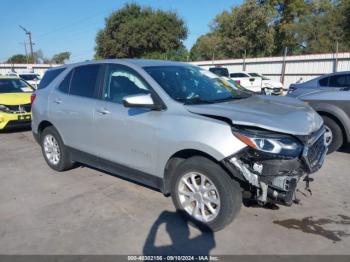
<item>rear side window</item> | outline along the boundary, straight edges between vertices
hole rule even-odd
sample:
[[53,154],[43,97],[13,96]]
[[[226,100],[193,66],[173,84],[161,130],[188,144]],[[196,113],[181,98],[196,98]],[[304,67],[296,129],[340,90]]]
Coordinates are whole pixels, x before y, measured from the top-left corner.
[[72,80],[71,81],[69,94],[80,96],[91,98],[95,97],[95,89],[98,77],[99,70],[100,66],[98,65],[88,65],[84,66],[80,66],[75,68],[73,74]]
[[69,93],[69,89],[72,76],[72,72],[74,71],[71,71],[64,79],[60,84],[58,88],[61,92],[65,93]]
[[49,70],[45,73],[43,78],[40,83],[38,87],[38,89],[42,89],[47,87],[57,76],[65,70],[65,68],[58,68],[60,69],[55,69]]

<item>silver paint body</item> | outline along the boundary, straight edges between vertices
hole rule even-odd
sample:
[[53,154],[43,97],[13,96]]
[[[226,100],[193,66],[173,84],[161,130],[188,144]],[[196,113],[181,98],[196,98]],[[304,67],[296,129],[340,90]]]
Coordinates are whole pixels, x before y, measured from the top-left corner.
[[332,89],[330,90],[315,90],[312,92],[308,92],[305,90],[296,97],[301,100],[306,101],[316,111],[320,113],[330,115],[337,119],[341,124],[345,132],[345,136],[348,142],[350,142],[350,90],[340,90]]
[[[302,102],[292,98],[258,96],[230,102],[206,105],[196,105],[186,106],[172,99],[144,70],[143,66],[192,66],[184,63],[163,61],[141,60],[109,60],[86,62],[77,64],[67,65],[66,70],[45,88],[36,91],[37,96],[32,108],[33,115],[32,128],[33,132],[37,135],[39,124],[43,121],[48,121],[53,124],[60,134],[65,145],[119,164],[160,177],[164,177],[164,170],[169,159],[178,152],[189,149],[204,152],[219,161],[236,153],[247,146],[233,135],[230,125],[224,121],[218,120],[204,115],[220,116],[230,119],[233,124],[253,126],[294,135],[307,135],[321,127],[322,120],[311,107]],[[159,96],[166,106],[165,110],[160,111],[138,108],[127,108],[120,104],[65,94],[59,91],[57,87],[71,69],[77,66],[97,63],[105,63],[125,65],[133,69],[143,77]]]

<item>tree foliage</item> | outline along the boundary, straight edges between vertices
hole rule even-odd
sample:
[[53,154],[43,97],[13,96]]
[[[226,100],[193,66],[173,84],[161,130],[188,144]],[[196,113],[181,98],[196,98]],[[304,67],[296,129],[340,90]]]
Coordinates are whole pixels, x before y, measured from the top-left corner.
[[51,61],[52,63],[61,64],[65,63],[65,61],[70,59],[71,53],[69,52],[62,52],[57,54],[56,54],[52,57]]
[[213,55],[217,58],[241,58],[245,52],[247,56],[255,56],[282,55],[285,48],[289,49],[287,54],[319,53],[324,52],[334,52],[338,43],[339,51],[348,51],[350,47],[350,0],[246,0],[243,4],[228,11],[225,11],[217,16],[213,21],[213,25],[209,33],[199,37],[191,50],[191,59],[196,60],[203,60],[212,59]]
[[124,58],[128,57],[133,58],[161,56],[170,52],[175,52],[183,50],[183,41],[187,36],[187,29],[184,22],[176,13],[157,10],[147,7],[143,8],[136,4],[127,4],[126,6],[113,13],[106,19],[105,28],[98,32],[96,39],[96,57],[107,58]]
[[27,63],[28,59],[28,57],[22,54],[16,54],[14,55],[9,58],[8,57],[7,63],[16,64],[23,64]]

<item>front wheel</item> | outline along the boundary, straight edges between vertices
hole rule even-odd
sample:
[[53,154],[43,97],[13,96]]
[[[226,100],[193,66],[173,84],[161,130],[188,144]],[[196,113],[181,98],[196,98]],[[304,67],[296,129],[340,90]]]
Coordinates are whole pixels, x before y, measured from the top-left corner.
[[195,156],[186,160],[178,167],[172,180],[171,189],[172,200],[176,208],[182,212],[185,216],[191,222],[201,228],[209,229],[213,231],[217,231],[223,228],[231,222],[239,212],[242,202],[242,191],[240,185],[234,180],[216,163],[204,157]]

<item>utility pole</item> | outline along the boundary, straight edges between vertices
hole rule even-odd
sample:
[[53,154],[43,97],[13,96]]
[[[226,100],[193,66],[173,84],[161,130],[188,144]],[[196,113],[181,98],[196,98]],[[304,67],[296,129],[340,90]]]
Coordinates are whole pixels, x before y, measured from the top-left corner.
[[32,33],[22,26],[20,25],[18,26],[27,34],[29,38],[30,54],[32,58],[34,63],[35,63],[34,59],[33,46],[32,37]]
[[285,46],[283,60],[282,65],[281,76],[280,81],[284,84],[285,75],[286,67],[286,58],[288,50],[287,46],[286,48]]
[[244,49],[243,65],[243,71],[246,71],[246,49]]

